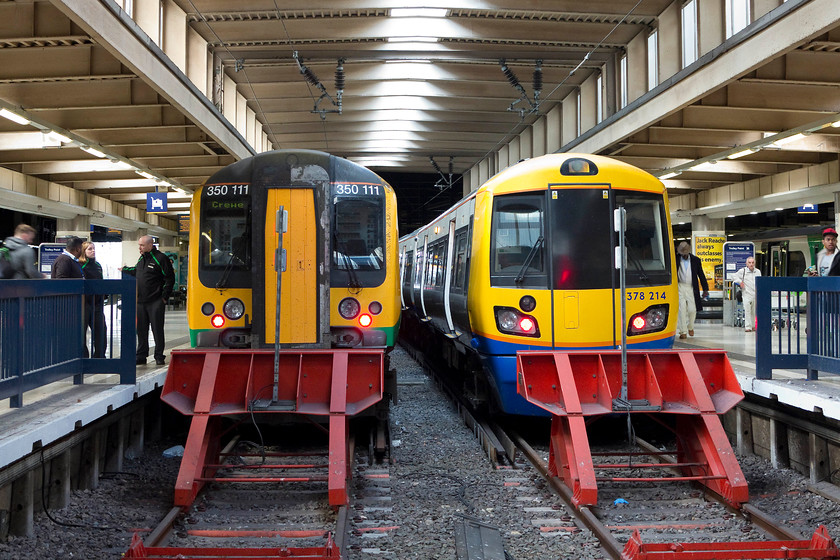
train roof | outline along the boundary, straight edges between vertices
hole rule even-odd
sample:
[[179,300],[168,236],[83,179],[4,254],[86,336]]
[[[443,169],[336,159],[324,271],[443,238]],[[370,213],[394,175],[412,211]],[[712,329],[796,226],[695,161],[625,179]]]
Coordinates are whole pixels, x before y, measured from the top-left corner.
[[[625,189],[629,187],[651,192],[665,192],[665,186],[660,180],[641,169],[625,162],[604,156],[575,153],[553,153],[521,161],[504,169],[486,181],[476,190],[457,202],[428,223],[401,237],[400,242],[413,238],[419,233],[480,193],[489,192],[494,194],[498,192],[529,190],[522,187],[522,180],[528,180],[534,185],[533,189],[544,189],[546,185],[570,182],[582,184],[617,184]],[[595,164],[597,170],[597,174],[575,175],[562,175],[564,181],[558,181],[560,170],[564,162],[575,159],[583,159]]]

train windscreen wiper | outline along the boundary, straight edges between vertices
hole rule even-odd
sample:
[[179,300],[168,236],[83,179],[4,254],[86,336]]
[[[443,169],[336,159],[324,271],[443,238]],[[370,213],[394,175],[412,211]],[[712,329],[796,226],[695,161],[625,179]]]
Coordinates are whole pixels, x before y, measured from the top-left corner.
[[346,253],[338,251],[338,243],[336,234],[333,232],[333,238],[334,254],[340,255],[336,260],[342,263],[348,275],[348,288],[356,290],[361,290],[362,286],[354,269],[354,263]]
[[530,250],[521,268],[513,281],[517,284],[521,283],[524,280],[526,271],[530,265],[544,241],[544,236],[540,235]]
[[233,262],[235,258],[241,265],[245,265],[245,262],[240,259],[234,252],[230,252],[230,257],[226,266],[219,280],[214,287],[218,290],[222,290],[225,289],[231,272],[233,267]]

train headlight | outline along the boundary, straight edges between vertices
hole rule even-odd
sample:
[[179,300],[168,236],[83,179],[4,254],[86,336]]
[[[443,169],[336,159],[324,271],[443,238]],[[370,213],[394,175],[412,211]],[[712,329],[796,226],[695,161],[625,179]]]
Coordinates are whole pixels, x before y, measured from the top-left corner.
[[215,307],[213,303],[209,302],[205,302],[201,307],[201,311],[204,315],[209,316],[213,314],[215,310]]
[[524,312],[528,313],[532,312],[536,306],[536,301],[534,297],[529,295],[525,295],[519,301],[520,310],[521,308]]
[[348,297],[343,299],[339,304],[338,307],[339,314],[345,319],[352,319],[359,315],[361,308],[360,304],[356,299]]
[[368,327],[372,324],[372,319],[370,315],[366,314],[362,314],[359,318],[359,322],[360,326],[364,327]]
[[508,307],[494,307],[496,321],[497,327],[500,332],[522,336],[539,337],[538,323],[533,316],[524,314],[514,308]]
[[636,335],[657,332],[662,330],[666,327],[668,318],[669,308],[668,304],[661,304],[652,306],[630,317],[627,332],[628,335]]
[[224,315],[231,320],[236,320],[240,318],[244,315],[245,309],[244,303],[237,298],[231,298],[225,302],[223,309]]
[[222,315],[218,314],[215,314],[211,319],[211,323],[213,327],[217,328],[221,328],[223,327],[225,323],[225,319]]

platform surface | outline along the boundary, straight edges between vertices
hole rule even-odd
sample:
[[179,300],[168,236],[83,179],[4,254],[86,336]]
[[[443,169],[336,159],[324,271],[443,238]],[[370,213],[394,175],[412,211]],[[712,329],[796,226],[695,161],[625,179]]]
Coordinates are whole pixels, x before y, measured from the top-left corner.
[[[148,365],[137,367],[137,381],[135,385],[118,385],[118,375],[87,375],[84,385],[73,386],[71,378],[26,393],[23,408],[10,409],[8,399],[0,402],[0,470],[41,446],[45,446],[92,422],[125,404],[162,386],[166,377],[167,366],[155,366],[153,359]],[[818,381],[808,381],[804,370],[774,370],[772,380],[759,380],[755,378],[755,333],[745,333],[742,328],[724,326],[719,323],[697,323],[694,336],[675,340],[675,348],[712,348],[726,350],[744,392],[775,399],[784,404],[811,412],[822,412],[826,417],[840,420],[840,375],[822,374]],[[165,324],[167,364],[171,350],[188,347],[189,343],[185,310],[167,311]]]
[[[157,366],[151,356],[146,366],[137,366],[136,385],[119,385],[119,375],[86,375],[84,385],[73,385],[72,377],[25,393],[23,399],[24,407],[9,408],[9,399],[0,401],[0,469],[29,454],[34,450],[58,440],[106,415],[109,410],[114,410],[162,386],[166,377],[167,366]],[[190,346],[185,310],[166,310],[165,323],[166,359],[168,365],[171,350]],[[150,332],[150,348],[154,350],[154,342]]]

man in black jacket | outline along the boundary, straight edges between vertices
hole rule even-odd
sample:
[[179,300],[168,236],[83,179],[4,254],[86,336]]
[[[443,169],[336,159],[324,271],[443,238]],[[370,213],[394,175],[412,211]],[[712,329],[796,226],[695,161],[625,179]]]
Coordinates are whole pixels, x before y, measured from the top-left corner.
[[84,240],[78,237],[72,236],[66,241],[66,247],[53,263],[51,273],[51,277],[61,279],[61,278],[78,279],[84,278],[79,258],[82,253],[82,247]]
[[138,241],[140,257],[134,267],[123,267],[122,272],[137,277],[137,332],[138,342],[136,354],[136,365],[145,365],[149,353],[148,336],[150,325],[155,343],[154,358],[157,365],[164,365],[165,359],[163,352],[165,344],[164,337],[164,317],[165,305],[172,292],[175,279],[174,270],[168,257],[154,247],[152,237],[147,235],[141,237]]
[[708,298],[708,283],[702,268],[702,264],[699,258],[691,254],[690,246],[684,241],[679,244],[677,251],[678,255],[677,262],[679,306],[677,328],[680,339],[685,339],[687,334],[694,337],[694,325],[697,311],[702,308],[702,302],[699,287],[703,287],[703,298]]

